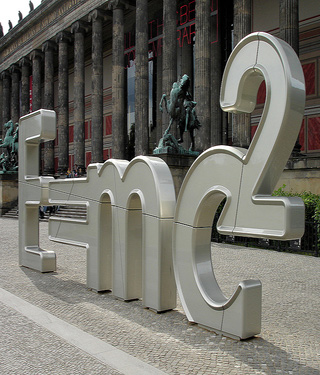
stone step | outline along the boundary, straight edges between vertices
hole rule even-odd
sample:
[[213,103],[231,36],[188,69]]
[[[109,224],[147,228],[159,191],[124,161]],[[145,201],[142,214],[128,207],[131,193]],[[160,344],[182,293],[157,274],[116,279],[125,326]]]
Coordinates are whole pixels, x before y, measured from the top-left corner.
[[[85,207],[81,206],[60,206],[58,210],[54,213],[51,215],[53,216],[65,218],[81,219],[85,219],[87,214],[87,211]],[[19,206],[16,206],[9,210],[6,214],[1,217],[6,218],[12,218],[17,219],[19,218],[18,207]],[[48,220],[50,216],[48,212],[45,212],[43,218],[38,217],[40,221],[48,221]]]
[[18,206],[16,206],[14,207],[4,214],[2,217],[7,218],[18,218]]
[[59,211],[56,211],[54,215],[57,217],[70,218],[81,219],[85,219],[87,214],[87,210],[85,207],[81,206],[60,206],[58,210]]

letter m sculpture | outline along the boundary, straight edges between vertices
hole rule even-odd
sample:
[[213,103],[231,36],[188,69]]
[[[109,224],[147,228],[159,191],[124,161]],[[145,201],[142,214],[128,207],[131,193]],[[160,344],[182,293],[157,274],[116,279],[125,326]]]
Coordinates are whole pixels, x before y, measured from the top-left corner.
[[76,219],[52,217],[49,222],[49,238],[54,241],[85,247],[87,251],[87,287],[98,291],[111,290],[118,299],[128,300],[142,298],[143,305],[156,311],[172,310],[176,305],[176,289],[172,259],[172,232],[175,203],[174,185],[170,171],[165,162],[158,158],[148,157],[138,157],[130,162],[112,159],[104,163],[89,164],[86,178],[64,179],[57,180],[38,176],[39,160],[39,143],[41,139],[53,139],[55,132],[55,116],[53,111],[42,110],[21,119],[22,138],[20,143],[26,156],[20,168],[20,212],[23,218],[20,222],[20,264],[43,272],[55,270],[55,253],[41,250],[38,243],[38,205],[82,205],[87,208],[87,219]]

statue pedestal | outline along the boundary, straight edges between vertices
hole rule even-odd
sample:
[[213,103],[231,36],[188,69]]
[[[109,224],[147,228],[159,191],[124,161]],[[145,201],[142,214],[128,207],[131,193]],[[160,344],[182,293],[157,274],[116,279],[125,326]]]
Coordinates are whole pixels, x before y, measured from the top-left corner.
[[174,184],[176,196],[177,198],[181,186],[185,176],[190,167],[194,161],[198,156],[187,155],[183,155],[162,153],[160,154],[156,154],[152,155],[160,158],[166,162],[170,170],[173,177]]
[[165,161],[169,167],[173,178],[175,189],[176,196],[177,198],[181,186],[185,176],[188,170],[194,161],[198,156],[199,152],[195,151],[185,150],[178,142],[175,137],[166,131],[163,137],[160,139],[159,144],[153,151],[153,156],[158,157]]
[[19,173],[15,172],[0,174],[0,216],[4,215],[7,212],[18,203],[18,174]]

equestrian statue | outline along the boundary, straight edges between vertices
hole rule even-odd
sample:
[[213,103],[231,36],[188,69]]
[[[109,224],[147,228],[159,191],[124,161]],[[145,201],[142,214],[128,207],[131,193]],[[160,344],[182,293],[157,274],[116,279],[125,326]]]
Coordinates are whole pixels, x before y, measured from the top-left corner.
[[2,173],[10,171],[16,171],[18,168],[18,124],[16,124],[16,128],[14,131],[14,125],[11,119],[4,126],[6,133],[3,142],[0,138],[0,148],[4,149],[0,156],[0,168],[2,169]]
[[201,127],[195,111],[196,102],[192,100],[192,96],[189,91],[190,87],[190,79],[188,75],[184,74],[179,82],[174,82],[170,93],[170,99],[167,99],[167,95],[163,94],[159,105],[161,113],[163,110],[163,103],[170,118],[169,125],[164,134],[163,138],[169,134],[172,125],[174,121],[179,129],[180,137],[177,142],[182,144],[184,132],[188,131],[190,135],[191,143],[189,151],[194,151],[195,145],[194,130]]

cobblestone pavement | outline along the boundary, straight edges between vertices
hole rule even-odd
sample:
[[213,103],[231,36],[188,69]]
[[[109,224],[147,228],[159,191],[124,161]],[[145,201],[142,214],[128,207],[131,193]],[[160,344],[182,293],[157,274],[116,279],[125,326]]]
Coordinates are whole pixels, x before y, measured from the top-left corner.
[[[230,295],[240,281],[250,278],[261,279],[263,287],[263,306],[262,331],[259,336],[245,341],[237,341],[219,336],[200,327],[188,323],[179,301],[176,309],[159,315],[141,307],[141,301],[123,302],[118,300],[109,293],[97,293],[87,290],[85,283],[85,271],[86,255],[84,249],[50,242],[47,236],[47,223],[40,223],[40,241],[43,248],[55,250],[57,257],[57,272],[44,274],[18,266],[18,220],[0,219],[0,288],[14,295],[90,335],[168,374],[293,374],[320,375],[320,258],[218,244],[212,244],[213,264],[217,279],[226,295]],[[117,370],[32,321],[18,311],[0,302],[0,374],[121,374]]]

